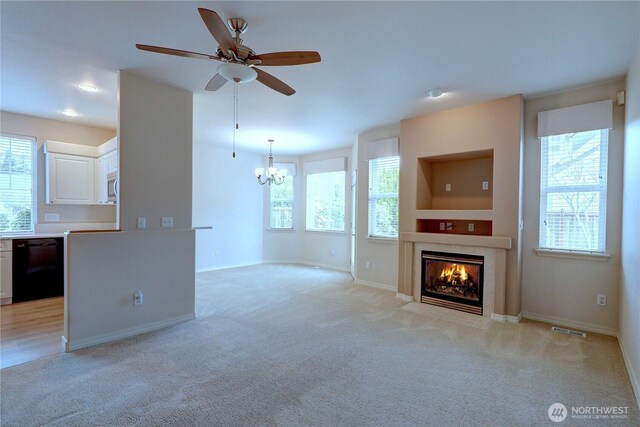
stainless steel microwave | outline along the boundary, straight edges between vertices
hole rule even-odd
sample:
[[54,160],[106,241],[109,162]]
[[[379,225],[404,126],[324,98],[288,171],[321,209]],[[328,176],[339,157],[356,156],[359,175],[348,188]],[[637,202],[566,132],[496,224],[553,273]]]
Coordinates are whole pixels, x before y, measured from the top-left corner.
[[118,176],[117,172],[112,172],[107,175],[107,198],[109,202],[117,203],[119,189],[118,188]]

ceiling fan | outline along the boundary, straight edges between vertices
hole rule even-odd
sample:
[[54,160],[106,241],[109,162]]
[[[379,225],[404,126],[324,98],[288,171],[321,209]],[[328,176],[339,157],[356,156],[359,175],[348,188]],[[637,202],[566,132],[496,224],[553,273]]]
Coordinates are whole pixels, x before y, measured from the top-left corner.
[[227,21],[228,27],[236,33],[234,38],[227,29],[223,21],[215,11],[203,8],[199,8],[198,10],[206,26],[219,45],[215,55],[201,53],[163,47],[140,44],[136,44],[137,49],[153,52],[185,57],[221,61],[217,74],[209,81],[205,88],[209,91],[215,91],[219,89],[229,80],[238,83],[245,83],[255,79],[270,88],[288,96],[293,95],[295,90],[274,76],[256,67],[257,65],[266,66],[282,66],[299,65],[320,62],[321,60],[319,53],[315,51],[297,51],[256,54],[252,49],[245,45],[240,37],[247,29],[248,25],[243,18],[232,18]]

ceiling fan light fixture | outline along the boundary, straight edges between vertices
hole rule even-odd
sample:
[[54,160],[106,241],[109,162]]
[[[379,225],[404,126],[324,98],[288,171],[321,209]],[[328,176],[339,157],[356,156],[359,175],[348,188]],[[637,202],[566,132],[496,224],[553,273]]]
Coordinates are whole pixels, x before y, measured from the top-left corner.
[[255,80],[257,77],[257,72],[252,68],[245,65],[234,63],[224,63],[218,66],[217,72],[225,78],[230,81],[238,83],[246,83]]
[[66,116],[71,117],[76,117],[80,115],[75,111],[71,109],[66,109],[61,112],[61,113]]
[[86,83],[82,83],[77,85],[78,88],[86,92],[95,93],[100,92],[100,89],[90,84]]
[[437,98],[443,95],[444,93],[444,89],[442,88],[436,88],[429,90],[427,93],[430,98]]

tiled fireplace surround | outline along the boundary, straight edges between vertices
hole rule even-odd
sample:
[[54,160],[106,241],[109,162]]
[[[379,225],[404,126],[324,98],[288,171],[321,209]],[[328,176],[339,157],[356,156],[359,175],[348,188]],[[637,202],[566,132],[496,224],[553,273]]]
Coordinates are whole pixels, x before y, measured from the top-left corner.
[[496,297],[504,299],[506,274],[506,251],[511,245],[511,239],[499,237],[486,237],[466,236],[462,239],[457,236],[445,236],[426,233],[403,233],[402,237],[407,253],[413,252],[412,297],[412,301],[419,302],[421,293],[421,264],[422,251],[433,251],[457,254],[479,255],[484,257],[484,265],[483,316],[503,321],[510,321],[505,316],[494,313]]

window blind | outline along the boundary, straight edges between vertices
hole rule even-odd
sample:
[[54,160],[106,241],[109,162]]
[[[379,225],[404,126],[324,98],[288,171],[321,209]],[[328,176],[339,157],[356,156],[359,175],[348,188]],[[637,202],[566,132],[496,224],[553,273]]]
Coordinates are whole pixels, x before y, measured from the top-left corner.
[[595,252],[604,252],[606,245],[606,214],[608,146],[608,128],[583,132],[549,136],[541,138],[541,180],[540,203],[540,227],[539,244],[541,248]]
[[339,158],[305,162],[303,166],[305,175],[312,174],[333,172],[346,171],[346,158],[343,157]]
[[33,231],[34,195],[34,162],[36,141],[32,138],[19,137],[3,134],[0,137],[0,232],[14,232]]
[[613,108],[612,99],[602,101],[564,108],[546,111],[538,113],[538,138],[556,135],[612,128],[612,120]]
[[366,160],[371,160],[379,158],[387,157],[398,156],[399,152],[399,138],[389,138],[391,139],[380,140],[368,142],[365,146],[365,156]]
[[392,156],[369,160],[369,188],[368,211],[368,235],[372,237],[397,238],[398,234],[398,199],[399,177],[399,156]]

